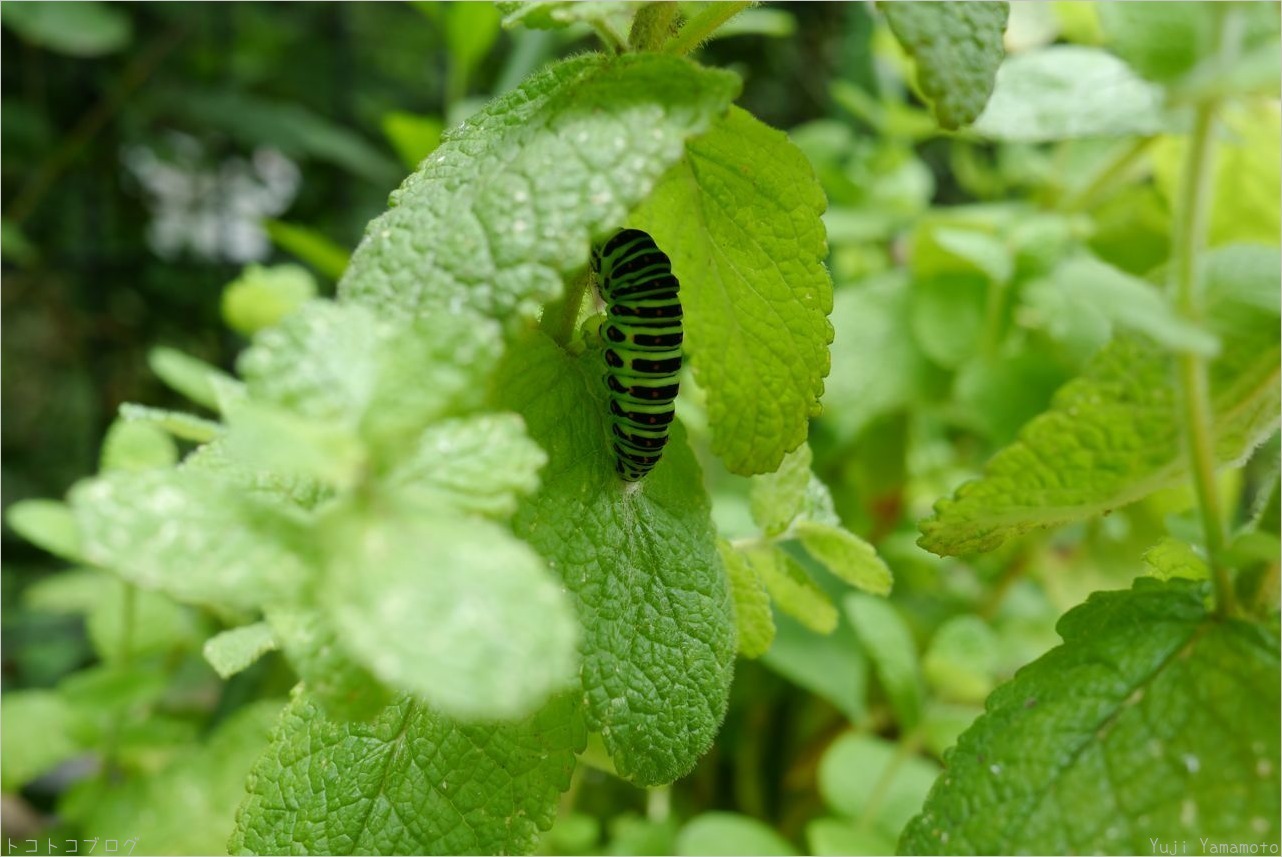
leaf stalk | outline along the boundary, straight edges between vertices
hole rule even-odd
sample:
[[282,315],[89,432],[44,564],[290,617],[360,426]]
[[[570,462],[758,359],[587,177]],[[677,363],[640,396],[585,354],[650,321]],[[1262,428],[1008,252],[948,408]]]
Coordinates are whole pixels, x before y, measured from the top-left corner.
[[718,2],[711,4],[703,10],[686,21],[675,36],[668,40],[663,47],[663,52],[671,55],[685,56],[711,37],[715,31],[740,12],[750,7],[753,2]]

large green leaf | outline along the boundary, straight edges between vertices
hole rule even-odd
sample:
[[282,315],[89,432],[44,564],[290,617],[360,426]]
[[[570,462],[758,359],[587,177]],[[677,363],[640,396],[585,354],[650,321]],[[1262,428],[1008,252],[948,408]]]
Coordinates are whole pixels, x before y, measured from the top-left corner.
[[647,196],[662,173],[682,156],[685,138],[704,130],[738,92],[738,80],[726,72],[706,70],[672,56],[640,55],[613,58],[590,54],[555,63],[445,135],[444,142],[393,195],[393,208],[371,223],[340,284],[340,295],[384,309],[410,314],[455,313],[467,307],[497,318],[535,315],[540,304],[561,295],[563,277],[586,266],[590,243],[623,223],[628,211]]
[[[1120,335],[1094,359],[1083,375],[1057,392],[1051,409],[1028,423],[1017,441],[989,460],[982,478],[962,485],[953,496],[937,502],[935,516],[920,522],[922,547],[944,556],[989,551],[1019,533],[1102,514],[1188,478],[1171,354],[1150,339]],[[1266,438],[1278,422],[1279,333],[1278,328],[1279,261],[1276,249],[1248,246],[1222,249],[1206,256],[1210,332],[1220,337],[1221,352],[1210,368],[1216,458],[1221,464],[1240,460]]]
[[1133,590],[1097,593],[1058,623],[1064,643],[1021,671],[988,699],[987,712],[961,738],[948,758],[948,770],[933,789],[923,812],[907,828],[899,846],[903,853],[1150,853],[1153,841],[1276,842],[1279,836],[1279,684],[1279,640],[1276,628],[1210,616],[1204,605],[1205,585],[1176,579],[1165,584],[1141,577]]
[[931,101],[938,121],[944,128],[955,129],[974,121],[983,109],[993,89],[994,79],[1004,55],[1002,38],[1009,12],[1008,2],[961,2],[884,3],[880,5],[895,36],[917,63],[917,77],[922,90]]
[[670,258],[681,287],[685,329],[684,349],[700,385],[707,391],[713,450],[734,473],[771,473],[806,437],[809,417],[815,414],[829,367],[828,345],[834,332],[826,317],[832,307],[832,285],[823,263],[827,251],[821,215],[827,203],[808,160],[787,138],[740,109],[733,109],[708,132],[690,142],[685,160],[667,175],[629,222],[649,232]]
[[608,442],[608,414],[599,351],[573,360],[540,334],[512,351],[499,377],[503,403],[522,414],[532,436],[549,454],[541,491],[524,502],[515,519],[515,530],[541,553],[568,590],[582,625],[582,677],[589,727],[600,731],[618,772],[641,784],[665,783],[685,774],[711,744],[725,710],[735,651],[734,622],[729,591],[719,557],[701,476],[678,423],[657,467],[639,483],[625,483],[617,476]]
[[554,818],[559,794],[568,786],[576,752],[583,748],[586,738],[577,699],[559,698],[528,719],[514,723],[462,726],[409,699],[401,699],[367,723],[331,721],[303,694],[286,709],[269,748],[254,765],[229,848],[232,854],[518,854],[532,852],[538,831],[547,829]]
[[28,42],[74,57],[94,57],[118,51],[128,45],[132,36],[131,20],[122,8],[108,3],[83,0],[70,0],[66,2],[46,3],[12,3],[0,8],[0,21]]

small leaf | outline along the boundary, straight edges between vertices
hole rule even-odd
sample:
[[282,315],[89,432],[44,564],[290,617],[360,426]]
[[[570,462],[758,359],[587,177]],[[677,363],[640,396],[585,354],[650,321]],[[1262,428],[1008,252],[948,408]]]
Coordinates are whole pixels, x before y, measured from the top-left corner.
[[203,647],[204,658],[211,665],[221,678],[226,679],[246,669],[265,654],[278,648],[270,625],[264,621],[224,631],[208,640]]
[[443,505],[463,511],[507,519],[515,512],[520,498],[536,491],[539,485],[539,472],[547,462],[547,455],[526,434],[524,422],[515,414],[505,413],[445,421],[427,428],[412,455],[388,476],[387,483],[416,502],[430,506]]
[[823,634],[831,633],[836,627],[838,618],[837,609],[828,596],[798,562],[778,548],[770,546],[760,546],[744,551],[753,571],[760,577],[777,608],[796,619],[812,631]]
[[393,145],[405,166],[411,169],[417,168],[427,156],[433,152],[439,144],[444,130],[442,121],[438,117],[420,115],[403,111],[393,111],[383,115],[381,124],[384,134]]
[[783,838],[770,826],[755,818],[731,812],[706,812],[698,815],[684,826],[677,836],[675,854],[681,857],[715,857],[719,855],[793,855],[798,853],[794,846]]
[[738,633],[738,653],[745,658],[759,658],[769,650],[775,635],[775,626],[771,612],[769,596],[761,579],[743,555],[727,543],[719,540],[718,549],[729,579]]
[[918,671],[916,647],[909,629],[892,604],[881,598],[851,593],[842,602],[847,616],[871,660],[880,683],[896,713],[897,721],[901,729],[910,730],[917,724],[921,713],[923,691],[921,677]]
[[72,511],[64,502],[51,500],[23,500],[12,504],[5,510],[5,522],[22,537],[45,550],[65,559],[80,561],[82,554],[81,534]]
[[0,746],[0,771],[4,772],[1,779],[5,792],[15,792],[24,785],[64,761],[73,757],[81,748],[73,736],[74,713],[68,703],[55,691],[32,689],[7,691],[0,699],[0,720],[3,724],[5,739]]
[[267,752],[254,764],[228,849],[231,854],[301,853],[402,854],[523,854],[533,851],[538,831],[548,829],[555,817],[559,793],[569,786],[575,753],[584,747],[586,737],[577,699],[560,697],[528,719],[513,723],[461,725],[409,699],[401,699],[367,723],[329,721],[306,695],[298,695],[284,713]]
[[806,829],[806,837],[811,853],[819,857],[850,857],[854,855],[881,855],[895,853],[895,838],[865,829],[856,822],[831,818],[817,818],[808,823]]
[[841,622],[831,634],[813,632],[785,614],[776,617],[776,633],[774,643],[762,660],[770,669],[797,685],[832,703],[850,722],[859,723],[867,716],[866,701],[869,678],[869,665],[859,641],[846,622]]
[[796,532],[807,552],[837,577],[849,584],[872,594],[884,595],[890,592],[893,580],[889,569],[869,543],[842,527],[829,524],[803,521],[797,525]]
[[809,162],[787,137],[735,107],[709,131],[689,143],[685,161],[672,169],[629,222],[649,232],[669,257],[681,287],[685,332],[684,348],[698,383],[708,392],[708,414],[713,433],[712,448],[732,472],[748,475],[776,471],[785,455],[806,440],[809,418],[815,414],[829,367],[828,345],[834,333],[826,317],[832,307],[832,283],[822,262],[827,251],[821,215],[827,203]]
[[894,744],[877,736],[846,733],[830,746],[820,761],[818,776],[819,790],[825,801],[833,810],[853,820],[863,821],[871,811],[870,826],[883,836],[895,838],[919,808],[939,773],[938,766],[922,757],[906,753]]
[[766,537],[775,537],[785,532],[802,512],[811,478],[812,453],[809,446],[804,443],[786,456],[776,471],[753,477],[750,492],[750,503],[753,518]]
[[350,255],[348,250],[315,229],[301,225],[277,220],[264,220],[262,226],[275,245],[310,266],[321,275],[335,281],[340,279],[347,266]]
[[989,698],[987,712],[962,737],[949,758],[948,772],[936,783],[922,813],[906,829],[898,847],[902,853],[1079,853],[1102,850],[1118,853],[1148,853],[1153,842],[1179,841],[1192,826],[1211,842],[1276,841],[1280,832],[1276,808],[1281,797],[1278,769],[1279,643],[1276,627],[1216,619],[1205,609],[1206,584],[1139,578],[1131,591],[1099,592],[1063,617],[1057,627],[1065,642],[1025,668]]
[[1210,580],[1210,569],[1205,560],[1187,543],[1166,535],[1154,545],[1144,552],[1142,558],[1148,567],[1151,575],[1161,580],[1169,580],[1173,578],[1183,578],[1193,580]]
[[902,4],[886,3],[879,5],[897,39],[916,61],[919,85],[931,101],[940,126],[955,129],[973,122],[983,109],[993,89],[994,79],[1004,56],[1002,37],[1010,10],[1007,2],[923,2]]
[[316,283],[310,272],[297,265],[283,264],[270,267],[255,265],[248,265],[240,276],[225,288],[222,298],[222,312],[224,319],[231,328],[245,335],[252,335],[260,330],[274,326],[316,295]]
[[0,21],[28,42],[72,57],[95,57],[119,51],[129,44],[132,34],[130,18],[120,8],[108,3],[79,0],[67,0],[67,2],[49,3],[12,4],[0,11]]
[[133,421],[127,417],[114,421],[104,438],[100,459],[100,472],[105,472],[121,470],[132,471],[172,468],[178,461],[178,448],[171,435],[161,426],[151,422]]
[[194,402],[214,410],[220,410],[220,399],[215,385],[219,383],[234,385],[240,384],[235,379],[215,367],[175,349],[157,346],[149,351],[147,357],[149,367],[170,388],[182,394]]
[[503,16],[502,25],[506,30],[522,26],[533,29],[560,29],[579,23],[584,23],[603,28],[622,44],[630,29],[632,18],[643,3],[626,0],[611,0],[605,3],[598,0],[500,0],[497,5]]
[[993,689],[999,651],[998,639],[991,628],[977,615],[960,615],[945,621],[936,631],[922,660],[923,675],[940,697],[948,701],[977,704],[981,703]]
[[1166,129],[1168,122],[1163,113],[1163,90],[1139,78],[1120,60],[1101,49],[1071,45],[1053,45],[1009,58],[998,71],[992,97],[972,128],[986,138],[1011,142],[1050,142],[1059,140],[1156,134]]
[[223,426],[216,422],[187,413],[157,408],[131,403],[122,403],[119,409],[120,418],[125,422],[142,423],[149,424],[160,428],[174,437],[198,443],[205,443],[218,437],[224,431]]

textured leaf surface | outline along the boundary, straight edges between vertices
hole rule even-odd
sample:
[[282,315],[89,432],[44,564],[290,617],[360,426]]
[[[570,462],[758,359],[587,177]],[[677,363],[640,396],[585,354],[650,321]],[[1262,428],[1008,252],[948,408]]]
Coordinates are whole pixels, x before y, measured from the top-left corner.
[[757,659],[768,651],[775,635],[775,627],[771,611],[769,595],[761,578],[752,567],[745,556],[723,541],[718,541],[718,549],[729,580],[732,595],[736,625],[738,632],[738,653],[744,657]]
[[844,528],[823,523],[805,521],[798,524],[796,530],[802,544],[810,555],[825,566],[830,572],[850,585],[874,594],[884,595],[889,593],[892,583],[892,574],[872,545]]
[[446,505],[465,511],[505,518],[515,512],[519,498],[535,491],[539,484],[539,470],[546,464],[547,456],[526,434],[523,421],[515,414],[496,414],[446,421],[428,428],[420,438],[412,455],[389,475],[388,483],[397,487],[400,493],[426,505]]
[[[939,501],[934,516],[921,522],[921,546],[943,556],[987,552],[1019,533],[1098,515],[1185,479],[1187,473],[1170,355],[1150,340],[1127,336],[1116,339],[1093,360],[1083,375],[1057,392],[1051,410],[1029,422],[1017,441],[991,458],[981,479],[964,484],[950,498]],[[1223,463],[1239,460],[1270,434],[1278,419],[1279,334],[1276,305],[1279,288],[1279,264],[1276,250],[1259,247],[1226,248],[1208,255],[1206,269],[1210,331],[1220,337],[1222,351],[1210,367],[1216,458]]]
[[730,73],[703,69],[677,58],[646,54],[612,58],[591,54],[560,62],[542,71],[447,134],[441,146],[393,195],[393,208],[371,223],[340,284],[340,295],[380,308],[408,314],[455,313],[469,307],[492,317],[533,316],[541,303],[561,295],[563,277],[587,265],[590,241],[621,225],[628,211],[648,195],[658,178],[683,155],[685,138],[704,130],[738,92],[738,80]]
[[541,335],[514,350],[500,375],[503,402],[523,415],[531,435],[549,454],[541,491],[523,503],[514,523],[516,531],[539,551],[568,588],[582,626],[582,678],[588,725],[601,733],[618,772],[640,784],[666,783],[688,772],[711,743],[724,713],[736,647],[731,599],[717,550],[701,476],[678,423],[659,464],[643,481],[628,486],[617,477],[608,443],[607,408],[598,351],[573,361]]
[[203,648],[204,659],[211,665],[221,678],[226,679],[247,668],[262,656],[278,647],[270,625],[264,621],[224,631],[207,641]]
[[1055,45],[1009,58],[999,69],[992,97],[972,128],[987,138],[1016,142],[1047,142],[1056,140],[1154,134],[1166,129],[1167,122],[1162,113],[1163,95],[1161,88],[1137,77],[1125,63],[1101,49],[1072,45]]
[[143,588],[159,590],[184,603],[251,609],[296,587],[305,575],[304,561],[288,546],[297,535],[297,523],[271,508],[246,498],[224,480],[193,470],[117,472],[78,484],[69,497],[82,535],[84,558]]
[[393,693],[380,683],[376,677],[348,651],[328,614],[314,607],[298,605],[287,607],[268,607],[266,618],[284,655],[302,681],[311,702],[324,710],[330,718],[345,720],[366,720],[374,716],[392,701]]
[[807,158],[784,136],[736,107],[705,134],[690,142],[685,160],[668,174],[629,222],[649,232],[670,258],[681,285],[685,332],[684,349],[699,383],[707,392],[713,451],[737,474],[769,473],[777,469],[785,453],[797,448],[806,438],[808,420],[817,410],[829,364],[828,346],[834,334],[826,316],[832,309],[832,285],[823,263],[827,250],[821,215],[827,202]]
[[884,3],[878,7],[885,15],[895,36],[916,61],[918,82],[932,104],[941,127],[955,129],[972,122],[982,111],[993,89],[994,79],[1004,56],[1002,39],[1009,11],[1007,2],[919,2],[915,3]]
[[346,647],[390,687],[412,693],[441,713],[464,720],[514,718],[528,714],[554,693],[572,684],[576,673],[578,627],[567,599],[538,554],[503,527],[487,521],[440,513],[430,517],[369,519],[345,534],[341,550],[328,564],[323,598]]
[[1097,593],[1058,623],[1064,643],[1027,667],[989,698],[987,712],[961,737],[922,812],[907,828],[899,846],[903,853],[1149,853],[1157,842],[1207,836],[1211,842],[1277,841],[1279,834],[1279,642],[1276,628],[1214,619],[1204,609],[1204,584],[1140,578],[1133,590]]
[[753,570],[763,582],[775,606],[781,611],[794,618],[812,631],[822,634],[829,634],[836,628],[838,619],[837,609],[827,594],[794,558],[776,546],[765,545],[748,549],[745,553]]
[[408,699],[400,699],[367,724],[329,721],[305,695],[298,695],[285,711],[268,748],[254,766],[229,847],[232,854],[518,854],[532,852],[538,832],[551,826],[560,792],[568,787],[576,753],[587,740],[576,700],[558,698],[531,718],[516,723],[466,726],[453,722]]

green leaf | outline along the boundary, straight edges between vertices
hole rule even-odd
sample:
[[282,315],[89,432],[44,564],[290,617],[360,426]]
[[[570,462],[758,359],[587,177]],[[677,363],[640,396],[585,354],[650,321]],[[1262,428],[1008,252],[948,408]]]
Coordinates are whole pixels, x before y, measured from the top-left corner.
[[879,6],[899,42],[916,61],[918,83],[931,102],[940,125],[948,130],[972,123],[983,109],[993,89],[995,76],[1004,56],[1002,37],[1010,10],[1007,2],[923,2],[899,4],[886,3]]
[[786,456],[776,471],[753,477],[749,496],[752,516],[766,537],[775,537],[787,531],[797,517],[802,513],[811,479],[812,452],[809,446],[804,443]]
[[350,427],[339,422],[327,422],[301,417],[283,408],[246,400],[232,407],[227,417],[229,430],[222,440],[222,450],[241,464],[259,471],[313,480],[342,489],[352,487],[363,474],[367,465],[367,451]]
[[471,309],[501,320],[535,316],[541,303],[561,296],[563,278],[587,266],[590,243],[622,224],[628,211],[648,195],[663,172],[683,155],[685,138],[703,131],[738,92],[738,79],[726,72],[702,69],[684,60],[652,54],[611,58],[588,54],[552,65],[449,132],[436,152],[393,195],[393,208],[371,223],[339,286],[340,296],[400,314],[447,315]]
[[6,792],[14,792],[27,783],[74,756],[81,748],[72,736],[73,710],[56,691],[29,689],[7,691],[0,699],[0,720],[3,724],[5,739],[0,746],[0,779]]
[[[1169,353],[1149,340],[1126,336],[1116,338],[1090,364],[1083,375],[1057,392],[1050,410],[1029,422],[1015,443],[1003,449],[986,464],[984,476],[936,503],[935,515],[920,523],[922,547],[944,556],[990,551],[1020,533],[1099,515],[1188,478],[1180,430],[1181,424]],[[1277,250],[1242,246],[1212,252],[1205,258],[1209,331],[1219,337],[1223,348],[1210,369],[1216,459],[1221,463],[1239,461],[1265,439],[1277,424],[1279,353],[1277,308],[1263,311],[1279,290]]]
[[1148,853],[1153,839],[1166,843],[1188,836],[1190,829],[1213,842],[1275,841],[1279,838],[1278,707],[1279,642],[1276,627],[1215,619],[1204,607],[1206,584],[1139,578],[1131,591],[1099,592],[1063,617],[1057,627],[1065,642],[1022,670],[988,700],[987,711],[961,738],[922,812],[907,828],[899,844],[902,853],[1084,853]]
[[860,722],[867,716],[866,703],[869,667],[861,645],[847,623],[841,622],[831,634],[813,632],[784,614],[776,618],[776,635],[773,645],[762,659],[764,664],[793,683],[832,703],[851,722]]
[[76,562],[83,557],[80,531],[71,509],[63,502],[51,500],[23,500],[12,504],[5,510],[5,522],[18,534],[32,543],[51,553]]
[[316,295],[317,289],[314,278],[308,270],[298,265],[284,264],[269,267],[253,264],[246,267],[239,277],[226,286],[222,296],[222,316],[229,326],[242,334],[250,335],[280,323],[282,319],[294,312]]
[[1014,142],[1048,142],[1058,140],[1155,134],[1165,129],[1168,123],[1162,111],[1163,94],[1160,88],[1139,78],[1121,61],[1101,49],[1071,45],[1054,45],[1009,58],[998,71],[992,97],[972,128],[986,138]]
[[604,3],[599,0],[501,0],[496,4],[503,15],[502,26],[507,29],[522,26],[533,29],[560,29],[580,23],[590,24],[596,29],[605,31],[619,44],[625,44],[633,16],[644,3],[613,0]]
[[400,699],[367,724],[328,721],[306,695],[299,695],[285,711],[268,751],[254,764],[229,848],[231,854],[303,853],[322,854],[520,854],[532,852],[538,831],[549,828],[554,818],[560,792],[569,786],[575,755],[587,740],[577,699],[561,697],[527,720],[505,724],[460,725],[409,699]]
[[275,245],[312,267],[315,271],[323,276],[336,281],[341,278],[347,266],[350,254],[348,250],[313,228],[277,220],[264,220],[262,226]]
[[520,498],[536,491],[539,485],[539,472],[547,462],[547,455],[527,435],[523,421],[514,413],[483,415],[438,423],[428,428],[421,437],[414,452],[387,477],[387,484],[396,488],[398,493],[426,506],[444,505],[464,511],[506,519],[515,512]]
[[738,635],[738,653],[745,658],[759,658],[769,650],[775,635],[775,626],[771,612],[769,595],[762,580],[749,563],[744,555],[725,542],[718,539],[718,549],[729,580]]
[[446,45],[449,51],[449,62],[457,69],[456,73],[465,78],[489,52],[499,34],[500,12],[490,3],[457,3],[444,7]]
[[280,326],[262,331],[237,363],[252,396],[285,408],[305,418],[358,432],[372,446],[372,454],[392,458],[417,441],[429,421],[479,407],[485,396],[484,380],[498,357],[498,329],[484,320],[456,315],[423,318],[417,321],[389,320],[362,306],[316,301],[286,319]]
[[128,45],[132,37],[132,28],[129,16],[118,7],[108,3],[69,0],[56,3],[7,4],[0,12],[0,21],[26,41],[59,53],[75,57],[95,57],[116,52]]
[[382,128],[385,135],[395,148],[403,163],[410,169],[416,169],[427,156],[433,152],[440,143],[444,127],[440,118],[433,116],[426,116],[403,111],[393,111],[382,115]]
[[151,422],[142,422],[118,419],[111,425],[104,440],[100,456],[100,471],[167,469],[174,466],[178,459],[178,448],[171,435],[160,426]]
[[[1237,241],[1276,245],[1282,224],[1278,195],[1270,191],[1278,184],[1281,168],[1275,155],[1282,146],[1282,110],[1276,102],[1257,100],[1249,103],[1227,105],[1218,115],[1223,121],[1223,132],[1217,135],[1214,153],[1213,193],[1209,221],[1209,240],[1215,246]],[[1175,204],[1187,151],[1187,139],[1167,136],[1158,140],[1151,153],[1157,187],[1170,206]]]
[[868,830],[854,822],[832,818],[817,818],[806,825],[806,837],[811,853],[819,857],[850,857],[854,855],[866,855],[870,857],[895,853],[895,840],[893,836],[887,836],[876,831]]
[[945,621],[936,631],[922,660],[923,675],[939,696],[948,701],[964,703],[982,703],[993,688],[998,665],[999,642],[993,631],[980,617],[972,615],[960,615]]
[[794,855],[798,853],[794,846],[760,820],[736,813],[726,812],[706,812],[700,814],[686,824],[677,835],[675,854],[684,857],[716,857],[720,855]]
[[882,598],[852,593],[842,599],[845,613],[873,664],[875,673],[895,712],[898,724],[902,730],[910,730],[916,726],[921,714],[923,693],[922,682],[917,663],[917,650],[910,630],[893,605]]
[[810,555],[825,566],[834,575],[852,586],[877,595],[889,594],[893,580],[889,569],[869,543],[842,527],[823,523],[804,521],[797,525],[796,532],[802,544]]
[[681,283],[685,336],[683,348],[699,384],[707,391],[713,450],[732,472],[748,475],[776,471],[785,455],[806,440],[809,417],[815,415],[829,366],[828,346],[834,333],[826,317],[832,307],[832,285],[823,263],[827,251],[821,215],[827,203],[807,158],[785,136],[735,107],[708,132],[690,142],[685,160],[666,175],[649,199],[633,215],[629,223],[650,233],[671,259],[674,273]]
[[831,633],[837,626],[838,616],[836,607],[826,593],[797,561],[777,547],[765,545],[751,548],[744,552],[753,570],[764,584],[773,602],[778,609],[796,619],[812,631],[823,634]]
[[893,840],[918,810],[939,773],[937,765],[878,736],[846,733],[830,746],[820,761],[818,776],[819,790],[825,801],[833,810],[853,820],[862,820],[871,812],[870,826],[878,833]]
[[1148,567],[1151,575],[1159,579],[1184,578],[1194,580],[1210,580],[1210,568],[1204,559],[1187,543],[1169,536],[1165,536],[1143,553],[1142,558]]
[[463,720],[511,719],[529,714],[555,692],[570,686],[576,676],[578,625],[566,599],[539,556],[498,524],[441,513],[429,519],[369,519],[343,535],[339,554],[330,560],[322,597],[347,648],[391,688],[412,693],[443,714]]
[[265,612],[266,619],[285,657],[303,682],[310,702],[324,709],[329,717],[340,720],[365,721],[374,717],[392,701],[393,694],[347,651],[346,640],[339,635],[329,615],[309,605],[269,606]]
[[271,626],[264,621],[224,631],[208,640],[203,647],[203,656],[221,678],[226,679],[246,669],[265,654],[278,648]]
[[[126,423],[141,423],[158,427],[174,437],[184,440],[200,443],[211,441],[221,435],[224,430],[223,426],[214,421],[186,413],[130,403],[122,403],[119,409],[120,419]],[[164,456],[153,447],[148,456],[153,460],[158,460]],[[144,437],[136,435],[132,440],[140,440]]]
[[[582,623],[582,676],[589,728],[600,731],[618,772],[639,784],[667,783],[687,773],[712,742],[725,711],[735,649],[732,602],[717,548],[701,474],[678,422],[658,466],[643,480],[629,485],[618,478],[607,441],[609,416],[599,351],[572,360],[540,334],[509,353],[498,384],[501,402],[524,416],[530,434],[549,455],[540,492],[524,502],[515,520],[515,531],[537,549],[566,586]],[[660,692],[664,705],[653,704]]]
[[236,380],[221,370],[175,349],[163,347],[152,348],[147,355],[148,366],[165,384],[194,402],[214,410],[220,410],[220,401],[216,384],[239,385]]
[[229,455],[225,437],[201,446],[183,460],[180,469],[212,474],[234,485],[251,497],[285,508],[310,510],[333,495],[333,489],[310,478],[257,469]]
[[159,590],[184,603],[250,609],[294,589],[307,573],[304,563],[290,546],[299,536],[297,522],[272,508],[243,496],[225,481],[194,470],[116,472],[76,485],[69,498],[82,535],[84,558],[109,569],[142,588]]

